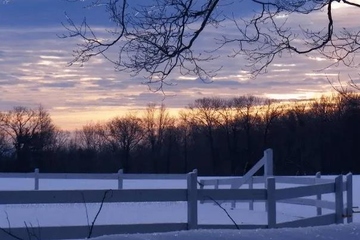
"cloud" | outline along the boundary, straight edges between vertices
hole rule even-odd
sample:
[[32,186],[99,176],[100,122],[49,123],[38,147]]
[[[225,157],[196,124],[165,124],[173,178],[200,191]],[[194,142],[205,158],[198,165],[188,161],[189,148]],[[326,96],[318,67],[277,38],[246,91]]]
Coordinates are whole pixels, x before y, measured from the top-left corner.
[[77,84],[77,82],[73,81],[69,81],[67,82],[59,82],[45,83],[41,84],[42,87],[55,88],[63,88],[61,89],[68,88],[74,88]]
[[[127,89],[131,83],[129,80],[125,79],[126,80],[112,79],[98,79],[100,80],[95,80],[92,82],[99,90],[102,89],[107,89],[112,90],[116,89],[123,90]],[[135,84],[136,86],[136,83]]]

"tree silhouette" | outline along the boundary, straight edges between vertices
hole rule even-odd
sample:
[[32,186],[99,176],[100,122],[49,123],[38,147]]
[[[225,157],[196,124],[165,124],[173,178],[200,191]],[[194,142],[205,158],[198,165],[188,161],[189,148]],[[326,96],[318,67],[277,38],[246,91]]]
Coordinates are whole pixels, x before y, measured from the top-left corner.
[[141,119],[132,115],[128,115],[124,117],[117,117],[111,120],[106,124],[106,128],[108,132],[108,138],[112,146],[120,150],[121,159],[121,167],[125,173],[128,173],[130,169],[130,161],[131,153],[137,146],[143,137],[143,130],[141,124]]
[[9,146],[5,132],[0,129],[0,159],[2,159],[2,157],[6,155],[10,148],[10,146]]
[[216,128],[218,128],[220,119],[220,110],[223,106],[225,102],[221,99],[217,98],[203,98],[201,99],[197,99],[194,103],[189,105],[188,109],[190,110],[191,116],[191,120],[192,124],[198,128],[199,132],[203,133],[206,137],[206,138],[210,152],[211,166],[214,173],[218,173],[220,169],[219,158],[219,154],[218,147],[215,142],[216,137],[215,134]]
[[143,139],[144,143],[149,149],[149,157],[153,165],[153,169],[156,173],[160,173],[160,157],[163,150],[163,146],[165,134],[167,129],[174,124],[174,119],[170,116],[168,111],[164,105],[157,106],[156,104],[149,104],[146,108],[142,123],[143,127]]
[[38,109],[33,109],[22,107],[15,107],[10,111],[0,114],[0,131],[6,134],[9,139],[11,139],[16,154],[16,158],[19,163],[20,170],[28,170],[32,167],[36,167],[39,161],[44,157],[43,153],[56,143],[55,132],[56,129],[48,113],[41,105]]
[[49,114],[44,109],[40,115],[39,110],[17,107],[7,112],[0,112],[0,171],[33,171],[33,167],[38,167],[44,172],[117,172],[121,166],[126,172],[177,173],[185,173],[196,167],[201,175],[241,175],[262,157],[264,146],[273,148],[275,174],[313,174],[319,170],[324,174],[336,174],[348,172],[360,173],[360,163],[354,157],[360,155],[360,99],[359,94],[352,93],[342,94],[338,93],[333,96],[305,101],[282,103],[246,96],[231,99],[205,98],[199,99],[185,109],[177,120],[170,117],[164,106],[156,106],[152,104],[136,117],[130,114],[94,124],[89,123],[75,133],[67,133],[53,127]]

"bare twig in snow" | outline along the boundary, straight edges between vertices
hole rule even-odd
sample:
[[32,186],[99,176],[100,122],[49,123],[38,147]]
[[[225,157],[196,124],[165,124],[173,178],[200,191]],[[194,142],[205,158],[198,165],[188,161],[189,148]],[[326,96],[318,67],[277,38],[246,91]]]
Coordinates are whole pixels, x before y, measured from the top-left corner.
[[240,229],[236,222],[235,221],[230,215],[227,210],[223,207],[222,207],[220,203],[211,197],[209,196],[207,196],[209,199],[213,201],[226,213],[228,217],[233,223],[236,227],[238,229]]
[[8,235],[14,238],[15,239],[19,240],[23,240],[23,239],[15,235],[11,232],[11,226],[8,214],[5,210],[6,218],[6,219],[8,223],[8,230],[5,229],[0,227],[0,230],[7,234]]
[[89,233],[90,231],[91,228],[90,227],[89,217],[87,205],[85,199],[85,197],[82,191],[81,194],[85,208],[86,215],[87,225],[89,229]]
[[0,230],[7,234],[8,235],[14,238],[15,239],[19,240],[23,240],[23,239],[17,236],[10,232],[12,231],[8,230],[7,230],[3,228],[0,228]]
[[106,190],[104,194],[99,208],[92,222],[90,227],[88,237],[86,238],[91,238],[94,226],[97,219],[102,209],[103,205],[108,193],[112,193],[112,190]]
[[28,236],[28,239],[31,240],[31,236],[29,228],[27,225],[27,224],[24,220],[24,224],[26,227],[27,232]]

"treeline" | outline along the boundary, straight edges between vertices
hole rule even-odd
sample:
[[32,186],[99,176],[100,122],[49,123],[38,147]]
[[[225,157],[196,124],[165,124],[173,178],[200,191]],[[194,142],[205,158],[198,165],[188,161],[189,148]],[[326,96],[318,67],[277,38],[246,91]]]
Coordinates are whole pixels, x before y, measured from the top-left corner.
[[0,113],[0,171],[14,171],[27,172],[39,167],[41,172],[115,172],[120,168],[129,173],[186,173],[197,167],[201,175],[242,175],[254,165],[262,156],[265,148],[274,148],[275,174],[304,175],[320,171],[324,174],[334,174],[350,172],[360,173],[360,96],[352,93],[343,93],[307,101],[283,103],[251,96],[242,96],[231,99],[209,98],[199,99],[185,108],[177,117],[171,116],[165,106],[148,105],[145,111],[137,115],[129,113],[125,116],[118,117],[102,123],[87,124],[74,132],[63,131],[54,125],[48,112],[41,107],[34,109],[16,107],[9,111]]

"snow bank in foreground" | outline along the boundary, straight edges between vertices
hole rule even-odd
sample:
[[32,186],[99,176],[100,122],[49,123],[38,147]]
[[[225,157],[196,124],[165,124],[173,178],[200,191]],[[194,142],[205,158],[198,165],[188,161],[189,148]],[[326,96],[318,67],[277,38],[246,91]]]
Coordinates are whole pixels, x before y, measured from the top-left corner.
[[245,230],[198,230],[163,233],[137,234],[128,234],[98,237],[93,240],[220,240],[269,240],[267,239],[276,240],[310,240],[314,239],[325,240],[360,240],[360,223],[353,223],[351,224],[332,225],[319,227],[297,228],[271,229]]

